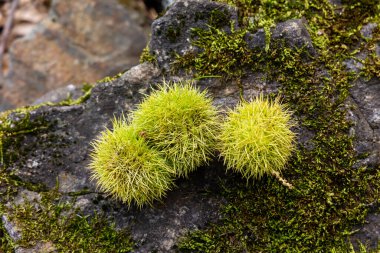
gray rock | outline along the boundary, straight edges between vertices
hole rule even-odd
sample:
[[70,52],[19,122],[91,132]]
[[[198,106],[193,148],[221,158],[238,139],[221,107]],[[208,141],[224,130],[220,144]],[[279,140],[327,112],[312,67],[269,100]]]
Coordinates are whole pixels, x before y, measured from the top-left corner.
[[117,0],[104,1],[99,0],[67,1],[53,0],[49,17],[44,20],[28,35],[15,41],[10,48],[10,71],[6,78],[6,82],[2,91],[2,95],[6,101],[14,107],[28,105],[47,92],[71,84],[79,85],[85,82],[94,82],[106,76],[114,75],[138,64],[140,55],[147,42],[147,26],[143,14],[130,7],[124,6]]
[[[359,51],[355,56],[344,61],[344,63],[348,70],[353,71],[357,73],[361,70],[362,70],[364,66],[362,62],[360,62],[364,60],[368,57],[368,52],[366,51]],[[365,39],[372,39],[372,34],[375,29],[378,25],[375,23],[368,23],[367,25],[363,26],[360,32]],[[375,44],[375,48],[376,46],[375,53],[380,56],[380,43]]]
[[[354,58],[350,58],[346,60],[345,59],[344,63],[347,69],[351,71],[358,72],[362,69],[363,69],[364,65],[358,60]],[[360,57],[359,59],[364,57],[358,56]]]
[[4,227],[8,234],[14,242],[16,242],[22,238],[21,231],[19,227],[17,227],[17,225],[10,221],[7,215],[3,214],[1,217]]
[[68,99],[76,100],[84,94],[81,88],[71,84],[68,85],[48,92],[44,95],[37,99],[32,103],[32,105],[36,105],[49,102],[54,103],[58,103]]
[[[376,77],[369,80],[364,78],[360,78],[355,81],[350,91],[351,98],[348,103],[352,108],[350,116],[355,125],[350,129],[355,137],[354,147],[358,154],[364,157],[358,160],[355,166],[360,167],[368,167],[368,169],[379,168],[380,164],[380,79]],[[360,230],[349,238],[358,249],[357,241],[365,242],[369,249],[377,249],[380,238],[379,223],[380,225],[380,216],[375,213],[371,213],[366,217],[367,223],[357,229]],[[371,38],[373,30],[376,28],[377,24],[369,23],[360,30],[364,38]],[[353,71],[357,72],[364,66],[353,58],[345,62],[347,68]],[[365,59],[368,53],[364,52],[360,52],[355,56],[360,59]],[[376,54],[380,57],[380,45],[377,45]],[[378,206],[378,203],[373,203],[373,207]]]
[[315,50],[313,47],[310,35],[308,32],[305,24],[307,20],[299,19],[293,19],[295,20],[290,20],[277,24],[275,28],[273,29],[271,39],[272,43],[283,40],[287,46],[294,48],[305,48],[308,53],[315,56]]
[[[154,207],[146,207],[141,210],[134,208],[130,210],[121,203],[98,193],[94,183],[89,179],[90,173],[88,169],[90,147],[90,142],[95,139],[99,132],[110,126],[113,117],[130,112],[143,97],[142,93],[147,93],[151,82],[157,78],[160,73],[153,65],[146,63],[133,68],[124,74],[122,78],[112,82],[99,84],[93,89],[91,97],[82,105],[57,107],[44,106],[30,113],[30,122],[37,122],[42,116],[48,128],[24,136],[21,147],[9,147],[9,149],[18,148],[22,155],[22,159],[16,159],[8,169],[25,182],[42,184],[51,189],[55,188],[58,179],[59,191],[66,194],[84,191],[89,193],[78,197],[75,207],[80,208],[84,213],[91,214],[97,211],[115,219],[119,228],[131,228],[133,238],[138,242],[138,248],[136,252],[147,252],[153,250],[160,252],[171,252],[177,238],[183,235],[190,229],[199,228],[209,222],[220,218],[217,211],[224,200],[220,197],[202,197],[203,192],[214,191],[217,186],[217,175],[224,172],[220,165],[217,169],[207,168],[201,169],[187,180],[180,180],[176,182],[178,188],[168,194],[162,203],[155,203]],[[15,113],[9,116],[16,122],[22,120],[25,115]],[[17,227],[8,225],[8,231],[17,238]]]
[[[25,202],[32,203],[34,202],[37,203],[40,201],[41,201],[41,196],[39,193],[32,191],[24,189],[23,189],[19,191],[17,195],[14,199],[13,202],[13,204],[18,205],[23,205]],[[8,205],[8,207],[9,207],[11,208],[12,207]],[[39,207],[35,206],[36,209]]]
[[366,25],[362,27],[360,31],[363,37],[368,39],[372,39],[372,36],[373,32],[378,25],[377,23],[370,23],[366,24]]
[[356,118],[353,122],[355,122],[353,129],[356,137],[355,148],[359,155],[365,155],[364,160],[359,160],[359,164],[373,167],[380,164],[380,81],[378,78],[374,78],[369,81],[361,78],[356,81],[351,89],[351,97],[353,101],[354,108],[354,114]]
[[16,248],[15,253],[48,253],[57,252],[57,251],[53,243],[51,242],[37,242],[36,245],[31,248],[27,248],[19,247]]
[[354,236],[351,237],[351,241],[352,243],[355,247],[358,252],[359,245],[358,247],[358,242],[361,242],[365,244],[368,248],[369,249],[378,249],[378,244],[380,237],[380,233],[379,229],[380,225],[380,214],[376,213],[372,213],[367,216],[366,221],[367,219],[367,224],[362,227],[358,228],[357,227],[358,231]]
[[[304,48],[311,55],[315,55],[315,50],[312,44],[310,35],[307,30],[306,25],[306,20],[300,19],[292,19],[284,22],[278,23],[275,27],[270,29],[270,46],[276,45],[282,47],[282,43],[291,48]],[[266,38],[265,33],[263,29],[259,29],[255,34],[248,33],[245,38],[250,49],[255,50],[255,49],[264,50],[266,45]]]
[[[40,183],[51,189],[55,187],[57,178],[60,191],[64,192],[79,191],[85,189],[95,190],[93,183],[89,181],[89,172],[86,168],[88,161],[88,155],[91,149],[90,143],[100,131],[109,126],[113,116],[119,116],[123,113],[128,113],[142,98],[142,93],[148,89],[150,83],[158,73],[154,67],[146,63],[130,70],[134,75],[127,74],[122,78],[110,83],[102,83],[94,87],[90,99],[83,104],[63,107],[44,106],[30,113],[30,124],[42,124],[45,129],[40,131],[38,135],[24,135],[24,142],[30,144],[22,147],[13,147],[25,156],[21,159],[15,158],[15,162],[8,169],[23,180],[33,183]],[[25,118],[24,114],[14,113],[9,116],[15,124]],[[38,122],[43,117],[43,123]]]
[[233,20],[237,25],[237,13],[235,9],[225,4],[209,1],[185,0],[178,0],[169,9],[164,16],[154,21],[152,25],[152,35],[150,43],[150,52],[157,56],[157,62],[160,67],[166,70],[170,70],[169,63],[175,58],[175,54],[183,55],[187,53],[196,52],[197,48],[191,45],[190,41],[191,35],[191,30],[195,28],[206,28],[212,11],[218,11],[218,13],[225,17],[226,22],[220,22],[219,24],[222,29],[228,30],[230,25],[228,21]]
[[245,37],[245,41],[246,41],[249,48],[249,49],[254,50],[264,50],[266,45],[266,36],[264,30],[265,29],[260,29],[255,33],[247,33]]
[[[164,16],[154,21],[152,25],[152,35],[150,45],[150,52],[157,57],[158,66],[166,71],[170,71],[170,64],[175,59],[175,55],[184,55],[198,52],[200,49],[190,44],[193,38],[191,30],[196,28],[207,29],[206,24],[210,22],[211,12],[217,10],[219,15],[225,15],[229,22],[223,22],[217,23],[221,26],[217,28],[230,32],[230,25],[229,21],[235,22],[235,29],[239,29],[236,9],[220,3],[209,1],[181,0],[174,3]],[[309,55],[315,55],[315,53],[310,36],[306,28],[306,21],[299,19],[290,20],[280,23],[275,27],[271,29],[271,44],[277,44],[281,47],[283,43],[292,48],[305,48]],[[259,31],[253,34],[247,33],[245,38],[249,48],[264,50],[266,43],[264,30],[260,29]]]

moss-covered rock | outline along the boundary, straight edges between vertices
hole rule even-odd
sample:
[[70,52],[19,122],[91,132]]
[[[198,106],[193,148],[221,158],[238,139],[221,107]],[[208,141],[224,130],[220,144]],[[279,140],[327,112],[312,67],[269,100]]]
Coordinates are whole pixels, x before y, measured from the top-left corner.
[[[69,199],[86,214],[101,213],[116,222],[116,227],[129,229],[137,252],[172,252],[178,249],[182,252],[344,252],[350,250],[346,245],[347,236],[354,238],[356,229],[361,227],[370,211],[376,210],[380,192],[378,111],[379,107],[378,50],[379,30],[375,28],[363,39],[360,32],[367,23],[379,23],[379,14],[367,8],[379,8],[377,1],[343,2],[338,6],[325,1],[280,1],[276,0],[256,1],[227,1],[238,9],[210,1],[183,1],[176,2],[163,17],[155,21],[149,52],[157,59],[156,66],[146,63],[131,69],[118,79],[96,85],[89,99],[80,104],[67,106],[46,106],[5,117],[10,126],[18,122],[30,123],[15,131],[2,129],[3,156],[13,159],[4,159],[0,188],[2,202],[14,203],[15,196],[24,189],[37,192],[47,191],[51,193],[57,186],[59,193],[57,199],[51,200],[53,210]],[[169,192],[166,198],[140,210],[126,206],[98,192],[89,178],[88,164],[91,141],[112,122],[113,117],[132,111],[143,98],[141,92],[150,94],[150,84],[161,83],[163,79],[172,80],[195,79],[193,83],[202,90],[207,89],[215,104],[223,110],[235,107],[243,97],[246,101],[259,95],[280,96],[290,107],[297,125],[293,130],[297,133],[297,146],[281,175],[293,185],[293,189],[285,188],[277,178],[269,177],[247,181],[238,174],[228,172],[219,160],[190,174],[188,179],[176,180],[177,188]],[[347,61],[350,57],[362,64],[355,74],[347,71]],[[377,241],[376,233],[365,233],[373,241]],[[226,16],[232,21],[226,26]],[[17,121],[17,116],[28,121]],[[258,38],[256,43],[249,34]],[[0,211],[8,215],[7,208]],[[4,226],[0,233],[6,233]]]

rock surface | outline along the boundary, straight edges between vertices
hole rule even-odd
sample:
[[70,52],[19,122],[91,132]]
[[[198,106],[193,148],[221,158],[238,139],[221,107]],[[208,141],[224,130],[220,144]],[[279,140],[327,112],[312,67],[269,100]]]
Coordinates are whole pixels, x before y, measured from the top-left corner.
[[212,11],[218,10],[217,15],[222,15],[221,21],[218,25],[218,28],[228,30],[230,25],[230,20],[235,22],[237,25],[237,11],[230,6],[222,3],[201,1],[191,0],[186,1],[179,1],[174,3],[164,16],[154,21],[152,25],[152,37],[150,43],[150,51],[157,56],[157,61],[160,67],[168,71],[170,68],[169,63],[173,61],[175,57],[175,54],[183,55],[186,53],[194,52],[195,48],[190,44],[191,33],[191,29],[198,28],[206,28]]
[[368,81],[363,79],[357,80],[351,90],[351,96],[355,106],[356,123],[353,129],[357,137],[355,149],[360,154],[367,154],[366,158],[362,161],[360,163],[370,167],[374,167],[380,163],[380,81],[378,78],[374,78]]
[[[163,73],[168,70],[173,52],[182,53],[188,50],[194,50],[188,40],[191,26],[202,27],[209,12],[215,8],[225,10],[226,15],[232,19],[236,18],[236,10],[225,5],[206,1],[183,0],[176,2],[166,15],[154,22],[150,50],[156,54],[158,61],[158,67],[148,63],[141,64],[129,70],[120,78],[111,82],[101,83],[95,86],[89,99],[82,104],[69,106],[43,106],[30,112],[29,121],[37,126],[36,131],[24,134],[20,141],[8,147],[10,153],[17,149],[7,170],[12,172],[23,181],[35,184],[40,184],[52,190],[58,181],[59,190],[66,198],[70,198],[70,193],[81,193],[74,204],[85,213],[101,212],[115,219],[119,228],[128,227],[131,231],[132,237],[137,243],[135,252],[174,252],[177,239],[188,231],[205,225],[220,218],[219,208],[225,201],[220,194],[218,179],[226,176],[223,165],[217,162],[198,170],[185,180],[181,179],[176,181],[177,186],[161,203],[157,202],[151,207],[145,207],[141,210],[134,208],[128,210],[125,205],[106,196],[97,190],[94,183],[90,179],[90,172],[88,168],[91,143],[101,131],[110,126],[113,117],[129,113],[143,98],[142,93],[149,93],[151,85],[162,81]],[[380,109],[380,84],[378,78],[368,82],[362,79],[353,85],[350,103],[357,108],[350,112],[355,125],[352,130],[357,137],[356,150],[371,155],[362,161],[362,165],[372,167],[379,163]],[[238,86],[235,82],[223,83],[218,79],[209,78],[194,82],[202,89],[207,88],[215,103],[222,108],[230,108],[238,103],[240,94]],[[283,39],[292,46],[299,47],[306,46],[310,52],[314,52],[310,39],[301,20],[291,20],[278,25],[274,30],[279,32],[277,37]],[[246,100],[262,92],[270,93],[278,90],[280,84],[266,81],[261,73],[253,73],[241,80]],[[362,228],[372,241],[379,239],[377,230],[372,226],[378,223],[377,216],[369,216],[372,225]],[[183,28],[172,41],[167,36],[168,28],[179,26]],[[13,113],[8,117],[16,124],[24,119],[27,115],[22,113]],[[306,143],[312,133],[298,129],[299,140]],[[18,229],[11,224],[4,222],[9,233]],[[195,20],[193,11],[199,11],[201,19]],[[172,81],[187,78],[183,76],[171,76]],[[260,34],[256,34],[259,42],[257,47],[262,47]],[[25,192],[29,196],[39,198],[36,194]],[[33,249],[21,249],[25,252],[33,252]],[[78,36],[78,44],[82,40]]]
[[20,106],[32,103],[36,99],[49,91],[72,83],[78,85],[84,82],[93,82],[109,75],[114,75],[131,67],[138,63],[140,54],[147,42],[147,23],[142,13],[121,4],[116,0],[106,1],[97,0],[69,1],[53,0],[49,16],[40,23],[32,33],[25,37],[14,42],[10,50],[10,72],[7,77],[6,83],[3,89],[3,103],[6,103],[5,109],[16,106]]
[[[23,144],[19,149],[22,154],[22,159],[16,158],[9,170],[24,181],[36,184],[41,184],[51,189],[55,187],[58,179],[59,191],[66,194],[78,192],[85,190],[86,194],[80,196],[75,205],[86,213],[100,212],[106,212],[107,217],[114,217],[118,227],[127,227],[131,229],[133,238],[138,244],[137,252],[148,252],[155,250],[162,252],[168,252],[172,250],[177,238],[185,233],[190,229],[198,228],[209,222],[219,218],[218,210],[223,200],[220,196],[202,197],[204,192],[213,191],[217,192],[217,175],[223,172],[222,166],[202,168],[187,180],[180,180],[176,182],[178,188],[170,193],[163,203],[155,203],[154,207],[128,210],[126,206],[105,196],[97,191],[94,182],[90,181],[90,171],[88,170],[90,143],[101,131],[110,126],[112,118],[131,111],[142,98],[142,93],[147,93],[152,82],[158,78],[160,71],[150,64],[142,64],[125,73],[123,77],[110,83],[101,83],[94,88],[90,99],[80,105],[60,107],[44,106],[30,113],[30,122],[38,121],[42,116],[48,128],[29,135],[24,135]],[[9,223],[6,229],[17,236],[17,229]],[[9,116],[16,122],[24,117],[16,113]]]
[[[305,20],[299,19],[295,19],[291,20],[288,20],[284,22],[278,23],[275,27],[271,29],[270,34],[270,44],[283,43],[287,46],[293,48],[305,48],[307,52],[311,55],[315,55],[315,50],[312,43],[310,36],[307,30],[307,25]],[[267,42],[266,41],[265,33],[263,29],[261,29],[254,34],[247,34],[246,39],[248,45],[250,49],[255,49],[264,50]]]

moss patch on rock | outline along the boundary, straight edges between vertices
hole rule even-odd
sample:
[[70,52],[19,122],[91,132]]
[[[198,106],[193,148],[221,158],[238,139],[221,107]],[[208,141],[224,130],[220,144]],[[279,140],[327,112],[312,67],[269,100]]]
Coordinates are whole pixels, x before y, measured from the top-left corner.
[[[45,185],[27,182],[12,173],[12,166],[21,165],[25,163],[23,159],[30,149],[41,147],[40,145],[52,145],[48,142],[43,143],[39,140],[33,145],[23,145],[26,138],[32,136],[46,135],[46,141],[56,137],[49,132],[55,125],[55,121],[48,121],[39,110],[44,106],[70,106],[82,104],[91,96],[92,84],[84,84],[83,89],[84,95],[76,100],[69,98],[57,104],[47,103],[35,106],[30,106],[9,111],[3,112],[0,115],[0,216],[6,215],[9,220],[16,222],[21,231],[22,239],[16,242],[9,235],[3,223],[0,218],[0,252],[14,252],[17,247],[32,247],[40,243],[51,243],[55,249],[61,252],[129,252],[134,244],[127,230],[118,230],[109,218],[98,215],[85,216],[73,206],[74,200],[71,196],[85,194],[81,192],[75,192],[65,196],[54,191],[49,191]],[[27,202],[23,204],[11,207],[6,203],[11,203],[22,188],[44,195],[41,203]],[[114,77],[107,77],[97,82],[109,82],[117,79],[121,74]],[[71,202],[63,201],[72,198]],[[55,154],[59,157],[63,154]]]
[[[236,175],[230,175],[221,182],[228,203],[224,208],[224,217],[218,224],[210,224],[206,229],[193,232],[179,243],[180,252],[349,252],[350,248],[346,243],[349,235],[355,233],[354,226],[363,223],[370,208],[379,201],[379,189],[380,167],[370,168],[353,166],[359,158],[354,150],[353,137],[348,133],[352,123],[347,119],[348,108],[346,102],[352,82],[362,74],[369,78],[378,76],[378,68],[376,64],[380,59],[373,51],[373,46],[379,39],[377,30],[371,39],[363,39],[360,33],[361,27],[369,22],[380,23],[379,11],[380,7],[378,1],[359,1],[343,2],[341,6],[332,5],[327,1],[303,1],[271,0],[251,1],[237,0],[235,1],[222,1],[238,6],[240,15],[239,20],[241,28],[227,33],[213,27],[203,30],[196,30],[193,44],[201,49],[200,54],[178,56],[177,63],[179,68],[186,68],[199,76],[219,75],[232,79],[239,79],[251,71],[264,73],[267,80],[281,83],[279,94],[295,113],[301,127],[314,134],[307,145],[300,144],[288,163],[283,175],[294,187],[293,191],[288,189],[272,178],[265,177],[248,185]],[[305,48],[288,48],[278,44],[271,44],[269,50],[259,51],[249,50],[242,38],[247,33],[284,20],[302,17],[306,18],[314,46],[317,52],[316,56],[305,57]],[[363,70],[357,74],[347,71],[343,61],[366,49],[371,52],[364,62],[368,62]]]
[[42,197],[41,202],[26,202],[21,205],[8,208],[3,206],[2,209],[7,208],[8,219],[17,226],[21,234],[21,239],[16,242],[12,242],[14,247],[21,247],[30,248],[41,242],[51,244],[52,248],[59,252],[130,252],[134,244],[126,230],[116,230],[115,225],[110,225],[108,220],[104,217],[96,215],[90,217],[83,215],[73,207],[73,202],[60,200],[60,195],[54,191],[42,193]]
[[149,51],[149,45],[148,47],[149,43],[143,50],[141,55],[140,56],[140,63],[149,62],[149,63],[153,63],[153,64],[157,62],[156,56]]

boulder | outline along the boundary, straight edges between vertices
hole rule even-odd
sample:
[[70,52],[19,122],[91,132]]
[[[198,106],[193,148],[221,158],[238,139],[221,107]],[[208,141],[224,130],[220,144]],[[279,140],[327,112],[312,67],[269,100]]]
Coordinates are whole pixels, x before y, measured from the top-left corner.
[[48,91],[71,84],[79,85],[85,82],[94,82],[106,76],[115,75],[139,63],[139,56],[147,41],[148,22],[144,18],[144,14],[130,7],[120,4],[117,0],[105,1],[98,0],[70,1],[54,0],[48,18],[44,19],[30,34],[14,42],[10,49],[10,71],[6,78],[6,82],[3,88],[3,100],[6,105],[19,106],[31,104],[34,100],[43,95]]

